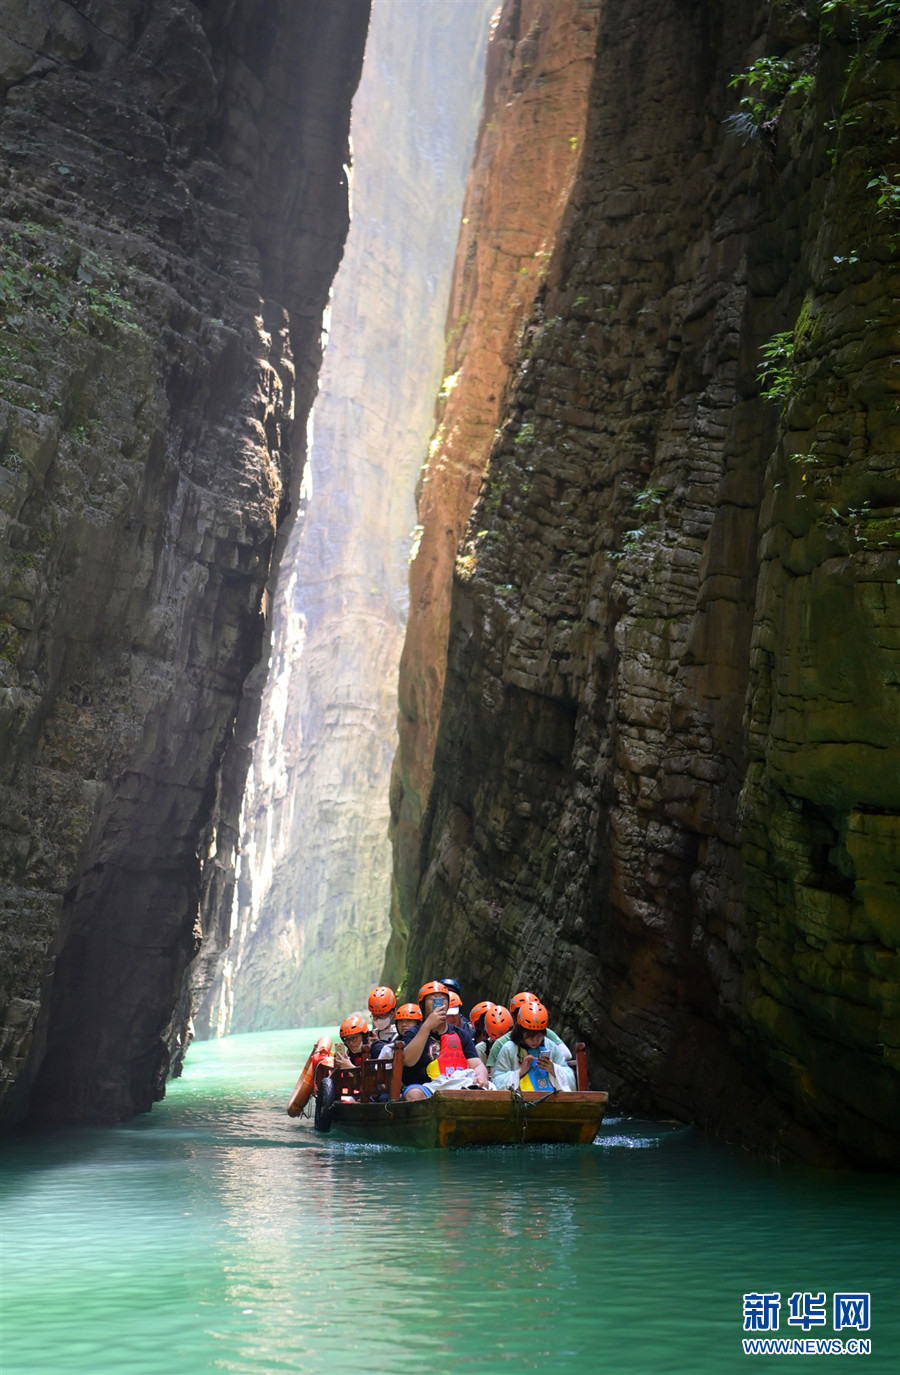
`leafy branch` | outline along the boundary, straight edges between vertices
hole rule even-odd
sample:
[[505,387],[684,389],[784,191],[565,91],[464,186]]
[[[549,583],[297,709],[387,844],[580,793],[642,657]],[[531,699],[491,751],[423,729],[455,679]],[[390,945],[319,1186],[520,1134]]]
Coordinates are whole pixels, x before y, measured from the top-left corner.
[[815,79],[812,74],[799,72],[794,61],[769,56],[760,58],[746,71],[736,74],[728,84],[730,90],[746,85],[748,91],[740,99],[741,112],[724,121],[731,129],[747,138],[752,137],[766,124],[777,117],[786,98],[795,92],[811,89]]
[[765,399],[785,402],[790,396],[793,390],[796,376],[794,359],[795,347],[793,330],[776,333],[768,342],[762,345],[760,350],[763,359],[758,369],[757,378],[761,385],[761,394]]

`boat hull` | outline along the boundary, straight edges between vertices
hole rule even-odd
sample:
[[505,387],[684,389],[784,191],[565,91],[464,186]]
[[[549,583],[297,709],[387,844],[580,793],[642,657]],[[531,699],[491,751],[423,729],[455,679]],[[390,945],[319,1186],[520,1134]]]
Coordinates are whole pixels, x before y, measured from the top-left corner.
[[597,1092],[554,1093],[494,1091],[477,1092],[466,1091],[438,1092],[426,1100],[373,1103],[336,1102],[333,1109],[332,1129],[344,1135],[380,1142],[424,1148],[442,1148],[543,1142],[547,1143],[590,1144],[598,1132],[608,1101],[608,1094]]

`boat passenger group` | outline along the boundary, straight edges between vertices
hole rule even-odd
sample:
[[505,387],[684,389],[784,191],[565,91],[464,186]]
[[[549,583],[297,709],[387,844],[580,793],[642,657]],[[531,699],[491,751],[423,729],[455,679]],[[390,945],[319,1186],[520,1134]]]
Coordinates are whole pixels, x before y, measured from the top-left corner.
[[477,1003],[466,1018],[463,1012],[459,985],[454,978],[428,981],[420,988],[417,1002],[398,1005],[394,991],[385,985],[374,988],[367,1001],[374,1025],[371,1030],[364,1013],[352,1013],[339,1026],[344,1048],[335,1049],[334,1064],[344,1068],[359,1068],[365,1059],[393,1059],[399,1042],[403,1044],[403,1097],[409,1101],[430,1097],[436,1089],[502,1089],[575,1091],[576,1084],[571,1051],[549,1027],[547,1009],[532,992],[517,992],[508,1007],[488,1000]]

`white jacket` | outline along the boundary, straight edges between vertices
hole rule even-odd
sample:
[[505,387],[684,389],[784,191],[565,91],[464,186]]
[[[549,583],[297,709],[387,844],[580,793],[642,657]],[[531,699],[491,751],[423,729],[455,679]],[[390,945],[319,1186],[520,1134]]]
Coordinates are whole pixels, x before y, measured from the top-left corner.
[[[517,1046],[511,1038],[501,1048],[491,1073],[491,1079],[495,1089],[510,1089],[518,1086],[520,1078],[519,1067],[522,1060],[528,1052]],[[545,1044],[553,1066],[550,1076],[560,1091],[571,1092],[576,1088],[575,1074],[566,1062],[564,1047],[551,1041]]]

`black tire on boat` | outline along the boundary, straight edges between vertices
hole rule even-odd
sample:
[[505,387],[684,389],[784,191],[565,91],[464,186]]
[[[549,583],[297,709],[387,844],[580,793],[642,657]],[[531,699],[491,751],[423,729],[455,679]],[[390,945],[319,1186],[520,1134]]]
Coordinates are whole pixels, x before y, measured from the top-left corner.
[[316,1130],[326,1134],[331,1129],[335,1096],[335,1087],[333,1077],[329,1074],[323,1077],[316,1094],[314,1124]]

